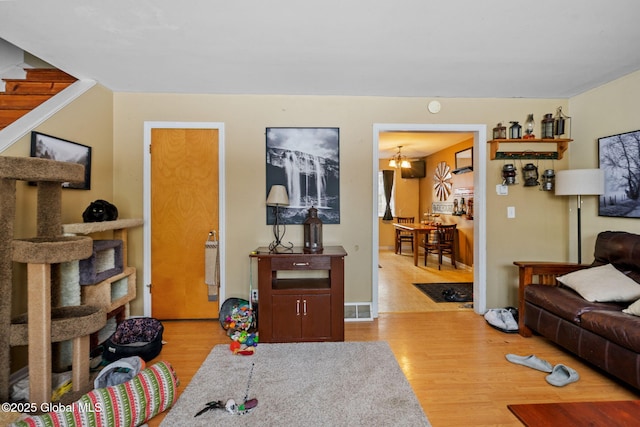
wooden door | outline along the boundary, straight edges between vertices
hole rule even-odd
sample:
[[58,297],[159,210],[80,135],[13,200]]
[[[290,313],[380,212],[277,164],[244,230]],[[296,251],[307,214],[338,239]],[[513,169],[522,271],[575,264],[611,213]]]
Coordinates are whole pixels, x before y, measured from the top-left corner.
[[210,231],[218,229],[219,208],[218,187],[219,174],[218,167],[218,129],[172,129],[158,128],[151,131],[151,307],[153,316],[160,319],[202,319],[218,317],[219,301],[209,302],[208,289],[205,283],[205,245]]

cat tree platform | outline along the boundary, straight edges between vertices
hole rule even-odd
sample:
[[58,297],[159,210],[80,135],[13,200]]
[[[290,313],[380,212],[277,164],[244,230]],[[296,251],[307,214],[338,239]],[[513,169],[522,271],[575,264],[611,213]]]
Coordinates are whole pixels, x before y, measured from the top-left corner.
[[56,237],[39,237],[27,239],[16,239],[12,241],[12,261],[29,264],[51,264],[60,263],[83,259],[90,257],[93,252],[93,240],[87,237],[65,236],[60,236]]
[[90,335],[106,325],[106,312],[102,307],[90,306],[52,307],[51,294],[51,265],[86,258],[93,254],[93,240],[87,237],[66,236],[14,239],[12,245],[14,261],[27,264],[28,290],[28,313],[12,320],[10,335],[10,345],[29,345],[30,401],[42,404],[50,400],[52,355],[50,343],[72,340],[72,382],[74,391],[82,391],[89,385]]
[[[84,181],[84,168],[81,164],[29,157],[0,157],[0,294],[4,296],[0,302],[0,400],[9,401],[10,346],[28,345],[29,380],[30,402],[40,405],[51,400],[52,358],[51,342],[72,340],[72,379],[74,392],[89,388],[89,365],[90,335],[106,325],[106,313],[103,307],[86,306],[52,307],[52,284],[57,288],[59,284],[52,279],[52,265],[87,258],[93,254],[93,242],[89,237],[62,236],[61,212],[62,182],[78,183]],[[37,237],[29,239],[14,239],[14,226],[16,211],[16,184],[18,180],[35,182],[37,186]],[[13,262],[27,264],[27,313],[11,320],[13,278],[12,274]]]
[[[106,312],[101,308],[92,306],[83,305],[79,306],[53,307],[51,310],[51,342],[60,342],[72,339],[78,336],[82,336],[91,334],[100,330],[106,321]],[[29,341],[28,328],[28,314],[25,313],[14,318],[11,325],[10,340],[12,346],[17,346],[28,345]]]

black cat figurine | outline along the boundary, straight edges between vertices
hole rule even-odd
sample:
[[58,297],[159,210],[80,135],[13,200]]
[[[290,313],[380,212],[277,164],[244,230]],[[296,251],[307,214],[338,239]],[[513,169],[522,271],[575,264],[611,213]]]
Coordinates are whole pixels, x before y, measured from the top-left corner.
[[116,206],[104,200],[100,199],[93,202],[87,207],[83,213],[82,217],[84,222],[99,222],[116,220],[118,217],[118,211]]

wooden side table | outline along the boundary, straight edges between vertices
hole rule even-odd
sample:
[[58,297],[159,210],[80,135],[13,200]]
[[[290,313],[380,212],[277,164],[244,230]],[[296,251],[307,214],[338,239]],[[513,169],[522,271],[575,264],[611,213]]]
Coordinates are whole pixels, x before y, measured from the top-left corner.
[[[271,252],[265,247],[257,248],[250,256],[258,260],[258,326],[260,342],[337,341],[344,341],[344,258],[347,254],[342,246],[330,246],[324,248],[323,252],[314,254],[304,253],[302,246],[278,252]],[[326,277],[308,277],[310,271],[326,271]],[[307,272],[303,274],[287,273],[279,276],[278,271],[299,272]]]

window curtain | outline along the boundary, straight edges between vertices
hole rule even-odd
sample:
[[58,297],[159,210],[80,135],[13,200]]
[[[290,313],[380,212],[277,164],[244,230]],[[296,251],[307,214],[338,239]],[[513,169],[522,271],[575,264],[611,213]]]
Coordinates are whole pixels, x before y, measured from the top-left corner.
[[393,186],[394,176],[394,170],[383,170],[383,179],[386,207],[384,215],[382,219],[385,220],[392,220],[393,216],[391,210],[391,205],[390,207]]

